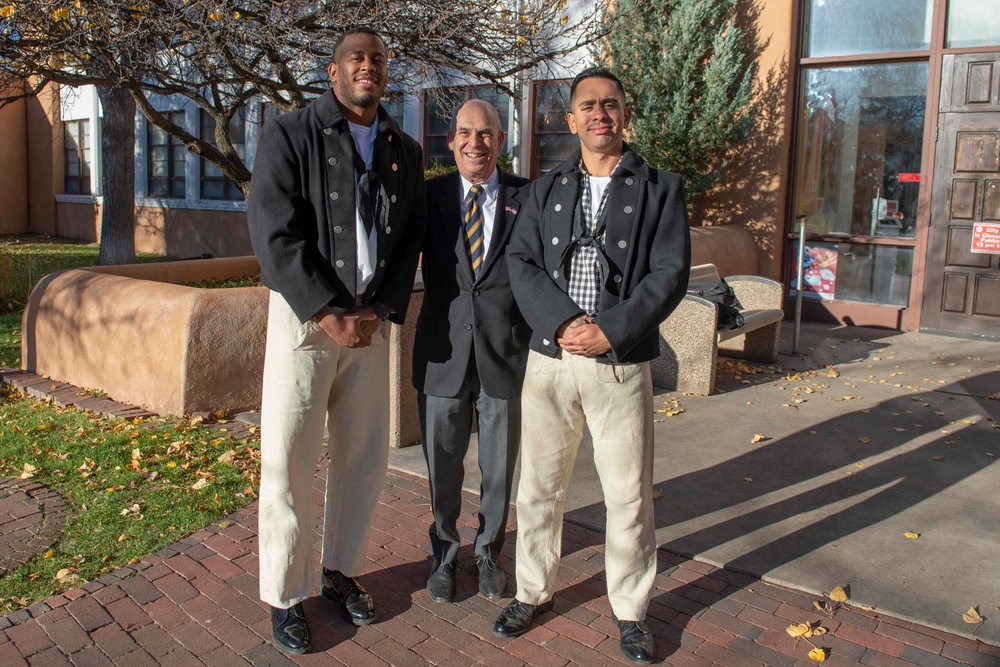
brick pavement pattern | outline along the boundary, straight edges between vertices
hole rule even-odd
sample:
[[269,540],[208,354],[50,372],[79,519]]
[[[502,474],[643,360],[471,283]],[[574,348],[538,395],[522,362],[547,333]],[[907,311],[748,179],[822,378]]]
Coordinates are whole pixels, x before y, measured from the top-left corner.
[[[304,603],[314,638],[313,653],[289,658],[272,647],[267,609],[258,601],[256,504],[167,548],[139,563],[0,619],[0,663],[3,667],[189,665],[195,666],[376,665],[629,665],[618,649],[618,635],[605,594],[602,535],[567,523],[555,607],[526,635],[510,640],[493,636],[491,626],[507,600],[491,602],[475,594],[477,580],[470,546],[462,548],[456,604],[431,602],[424,589],[431,554],[426,529],[431,521],[426,480],[390,471],[376,514],[363,582],[375,599],[381,619],[374,625],[358,628],[346,622],[328,602],[317,596]],[[797,667],[817,664],[805,657],[811,645],[784,632],[788,624],[820,621],[830,632],[815,643],[831,650],[827,665],[1000,667],[1000,648],[871,613],[840,610],[834,620],[816,614],[809,596],[662,551],[648,620],[656,638],[656,656],[662,664],[690,667]],[[476,499],[467,495],[461,530],[467,543],[474,535]],[[324,474],[319,469],[313,490],[315,532],[321,525]],[[512,575],[515,522],[513,514],[503,567]]]
[[0,576],[46,550],[58,540],[65,524],[66,512],[65,502],[57,492],[40,483],[14,478],[0,478]]

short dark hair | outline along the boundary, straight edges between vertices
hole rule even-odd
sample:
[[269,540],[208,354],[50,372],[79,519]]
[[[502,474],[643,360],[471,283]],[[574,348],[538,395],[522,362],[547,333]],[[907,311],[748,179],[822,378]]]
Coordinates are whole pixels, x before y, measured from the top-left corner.
[[578,86],[583,80],[591,78],[602,78],[610,80],[614,82],[624,101],[627,96],[623,85],[619,78],[612,72],[606,68],[598,66],[592,66],[579,73],[574,79],[571,85],[570,94],[570,104],[574,100],[576,91]]
[[385,41],[379,33],[375,29],[368,26],[356,26],[358,27],[351,28],[339,35],[334,44],[333,49],[333,58],[335,61],[337,57],[337,53],[347,37],[357,34],[366,34],[375,36],[385,45]]

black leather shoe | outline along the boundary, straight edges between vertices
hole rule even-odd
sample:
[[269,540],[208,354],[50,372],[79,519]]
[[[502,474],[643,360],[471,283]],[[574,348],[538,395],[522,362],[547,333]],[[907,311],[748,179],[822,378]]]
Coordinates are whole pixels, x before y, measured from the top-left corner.
[[366,625],[375,622],[377,617],[372,599],[362,586],[354,578],[348,577],[337,571],[332,571],[324,568],[322,595],[337,604],[348,619],[355,625]]
[[292,654],[304,654],[311,648],[311,637],[301,604],[297,604],[285,609],[271,607],[270,614],[274,644],[276,648],[285,653]]
[[535,617],[551,609],[553,605],[552,600],[537,606],[520,602],[516,599],[506,607],[497,620],[492,631],[495,635],[503,637],[517,637],[527,632],[530,628],[531,624]]
[[499,599],[505,595],[507,588],[507,578],[505,573],[500,568],[499,563],[495,560],[479,556],[477,560],[479,575],[479,592],[486,597],[490,599]]
[[453,563],[446,563],[439,566],[429,577],[426,586],[429,597],[436,602],[451,602],[455,594],[455,572]]
[[653,660],[654,646],[653,635],[644,621],[617,621],[620,632],[620,647],[623,654],[631,661],[638,664],[651,664]]

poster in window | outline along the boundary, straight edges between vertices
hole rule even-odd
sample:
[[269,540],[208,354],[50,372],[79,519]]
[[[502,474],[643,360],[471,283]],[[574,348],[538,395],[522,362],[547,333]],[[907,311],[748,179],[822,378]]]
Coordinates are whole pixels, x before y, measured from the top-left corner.
[[[836,244],[812,243],[807,242],[805,246],[803,276],[803,298],[808,298],[824,300],[831,300],[835,299],[837,268],[840,247]],[[798,242],[793,245],[792,260],[792,277],[790,283],[789,296],[795,296],[797,288],[797,278]]]

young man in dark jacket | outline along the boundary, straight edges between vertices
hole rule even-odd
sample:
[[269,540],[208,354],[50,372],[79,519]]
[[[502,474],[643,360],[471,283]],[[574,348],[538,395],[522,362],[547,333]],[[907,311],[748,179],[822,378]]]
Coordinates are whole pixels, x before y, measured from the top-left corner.
[[263,385],[261,439],[262,463],[259,521],[261,599],[270,605],[274,645],[286,653],[304,653],[310,649],[311,637],[300,602],[315,591],[318,578],[313,566],[311,494],[325,426],[330,430],[322,558],[322,592],[357,626],[377,619],[372,599],[355,578],[364,568],[370,525],[386,472],[388,452],[388,321],[402,323],[410,298],[426,217],[421,150],[378,105],[388,78],[386,45],[372,29],[350,29],[337,41],[328,74],[334,86],[304,109],[270,119],[263,127],[248,202],[248,223],[263,282],[271,290]]
[[517,302],[533,332],[522,396],[521,475],[517,500],[517,596],[496,621],[495,634],[514,637],[527,631],[536,615],[551,608],[559,559],[564,504],[571,471],[586,423],[593,436],[595,459],[607,506],[606,564],[609,599],[620,629],[621,649],[630,660],[644,665],[653,659],[653,638],[644,620],[656,570],[656,552],[652,499],[652,387],[649,362],[659,354],[658,326],[684,297],[690,270],[690,238],[681,178],[649,168],[622,139],[631,116],[621,82],[608,70],[593,67],[578,75],[571,86],[570,130],[579,137],[580,151],[535,183],[508,252],[511,281]]

